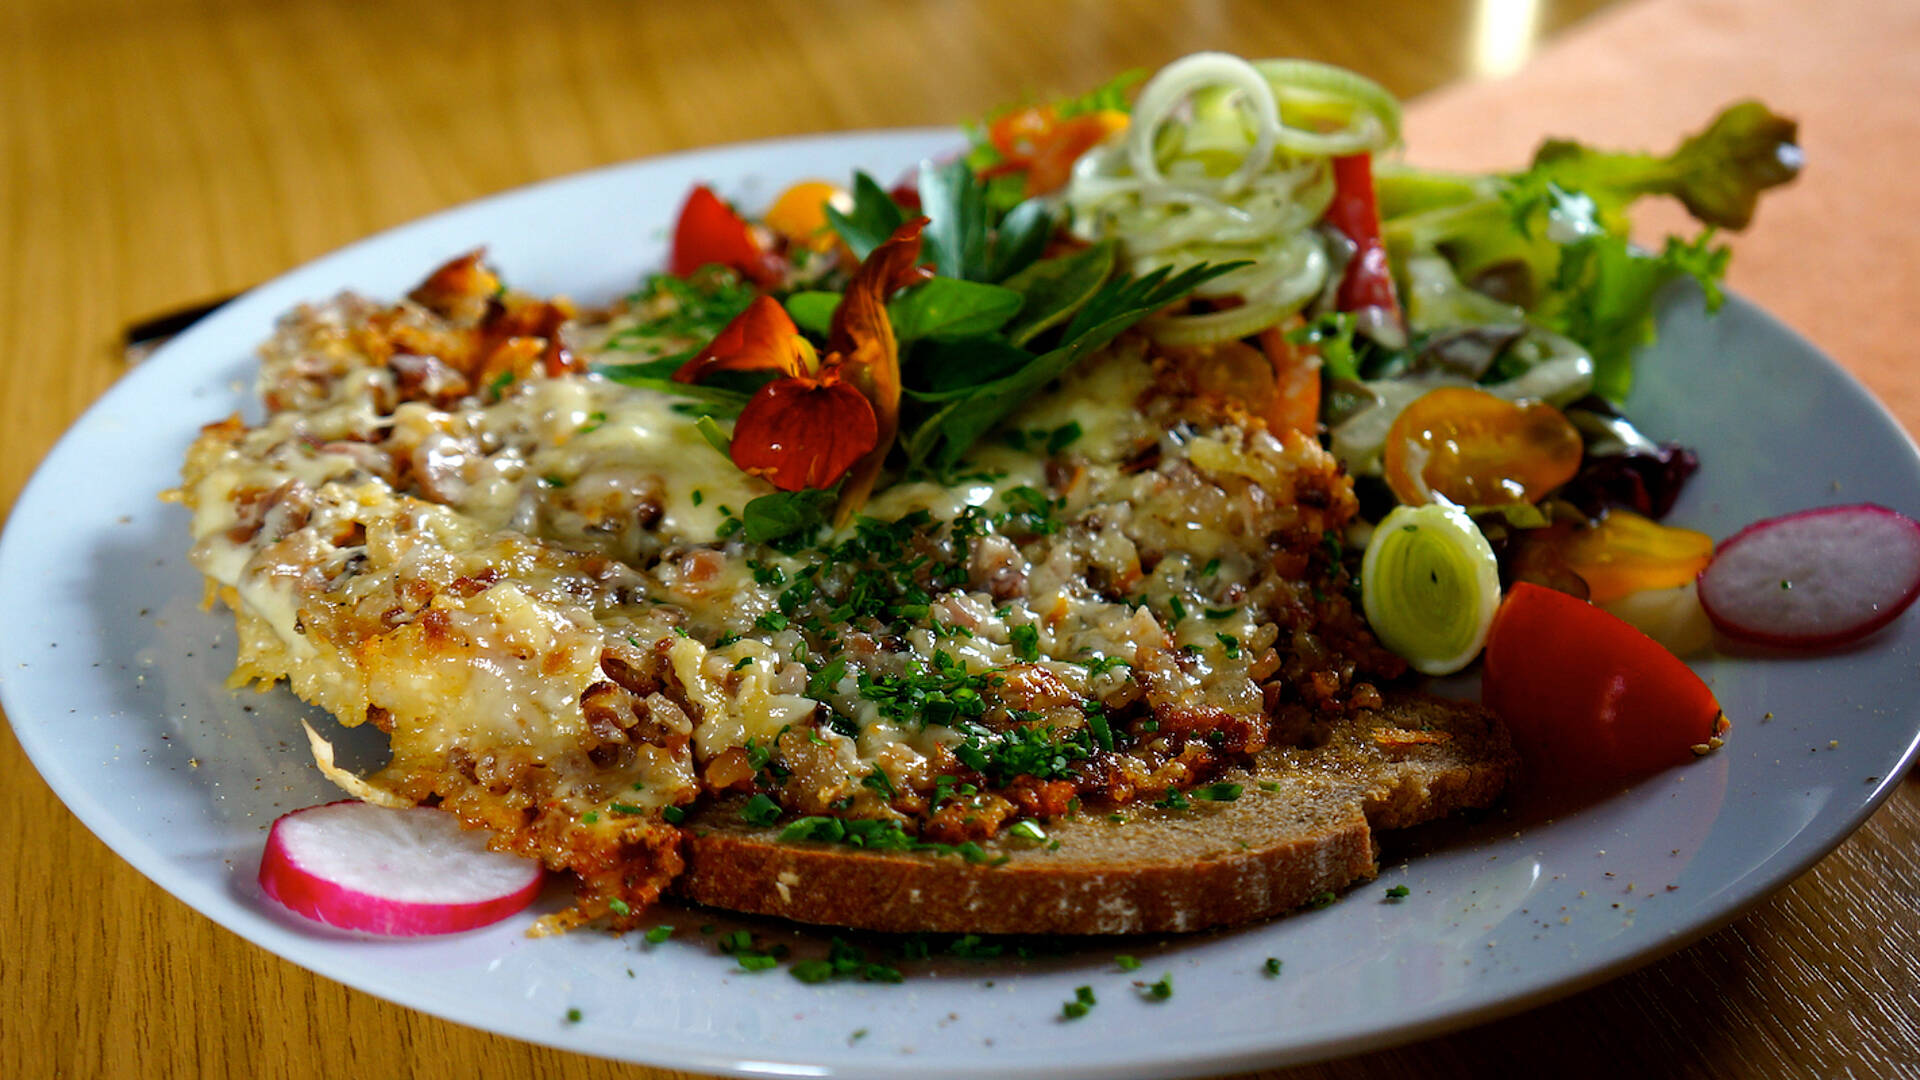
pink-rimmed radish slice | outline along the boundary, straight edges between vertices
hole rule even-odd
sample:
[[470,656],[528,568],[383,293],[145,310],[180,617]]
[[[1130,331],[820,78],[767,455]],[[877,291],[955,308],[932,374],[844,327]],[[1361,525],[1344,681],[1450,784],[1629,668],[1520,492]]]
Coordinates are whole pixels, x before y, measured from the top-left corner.
[[436,809],[379,807],[356,801],[341,801],[292,812],[279,818],[270,829],[258,878],[265,893],[296,913],[335,927],[399,936],[453,933],[488,925],[525,908],[539,892],[543,870],[536,861],[488,851],[482,833],[463,829],[452,815]]
[[1756,522],[1721,544],[1698,580],[1699,599],[1713,623],[1729,636],[1761,643],[1793,647],[1831,646],[1856,640],[1888,624],[1920,596],[1920,522],[1872,503],[1809,510]]

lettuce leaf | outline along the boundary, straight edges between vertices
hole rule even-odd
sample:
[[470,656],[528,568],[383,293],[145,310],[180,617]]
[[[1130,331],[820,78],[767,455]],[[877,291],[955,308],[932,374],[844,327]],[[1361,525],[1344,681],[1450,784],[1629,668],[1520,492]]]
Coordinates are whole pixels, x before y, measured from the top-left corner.
[[[1802,163],[1796,124],[1756,102],[1741,102],[1722,111],[1709,126],[1666,155],[1611,152],[1556,138],[1542,145],[1527,171],[1479,177],[1382,167],[1379,179],[1384,235],[1401,267],[1438,252],[1467,284],[1495,274],[1526,279],[1529,321],[1570,338],[1589,349],[1595,361],[1597,392],[1618,402],[1630,389],[1633,354],[1652,338],[1654,297],[1670,282],[1687,277],[1700,284],[1709,310],[1717,309],[1729,252],[1713,241],[1718,228],[1739,230],[1750,223],[1761,192],[1794,179]],[[1658,253],[1631,244],[1627,209],[1649,194],[1674,197],[1706,228],[1693,239],[1670,238]]]

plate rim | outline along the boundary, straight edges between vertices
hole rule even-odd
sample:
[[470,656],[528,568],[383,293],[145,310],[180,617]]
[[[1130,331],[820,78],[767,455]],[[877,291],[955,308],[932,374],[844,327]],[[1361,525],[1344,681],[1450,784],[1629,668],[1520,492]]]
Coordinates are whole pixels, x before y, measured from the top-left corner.
[[[1843,819],[1845,827],[1783,860],[1776,856],[1740,883],[1734,903],[1709,903],[1684,920],[1680,929],[1571,975],[1545,978],[1495,1000],[1454,1002],[1390,1027],[1281,1045],[1211,1045],[1143,1064],[1142,1076],[1191,1076],[1320,1060],[1397,1046],[1518,1013],[1599,985],[1680,950],[1745,915],[1851,838],[1885,804],[1920,758],[1920,707],[1907,715],[1910,734],[1898,759]],[[961,131],[946,125],[813,132],[681,149],[545,178],[446,207],[349,242],[292,267],[243,292],[117,379],[83,409],[41,457],[8,510],[0,536],[0,593],[10,592],[21,532],[19,510],[47,497],[40,489],[56,482],[50,465],[80,451],[87,423],[110,402],[164,376],[174,360],[232,320],[247,319],[261,300],[298,276],[459,216],[486,212],[504,203],[641,167],[667,165],[743,151],[777,153],[865,138],[896,145],[903,154],[909,144],[955,138]],[[235,904],[236,919],[215,916],[213,898],[170,872],[170,860],[121,823],[110,808],[92,796],[80,778],[53,767],[46,750],[14,722],[20,693],[10,672],[0,679],[0,700],[23,753],[62,804],[99,840],[156,886],[217,925],[276,956],[364,993],[469,1028],[607,1060],[633,1062],[641,1059],[593,1046],[589,1027],[568,1039],[566,1031],[480,1022],[406,993],[322,951],[295,956],[271,943],[281,928],[272,920]],[[645,1063],[672,1069],[692,1068],[721,1075],[887,1077],[898,1075],[900,1062],[842,1053],[833,1063],[769,1054],[749,1058],[700,1047],[698,1038],[682,1037],[681,1043],[661,1045],[668,1057],[649,1057]],[[1729,292],[1726,305],[1809,354],[1903,441],[1910,465],[1920,465],[1920,444],[1878,397],[1832,356],[1762,307]],[[987,1067],[991,1075],[1006,1077],[1102,1076],[1099,1066],[1066,1067],[1045,1061],[1034,1058]],[[980,1076],[981,1068],[951,1069],[921,1061],[915,1067],[928,1076]],[[0,643],[0,659],[13,659],[14,646]],[[1805,837],[1805,826],[1788,843]]]

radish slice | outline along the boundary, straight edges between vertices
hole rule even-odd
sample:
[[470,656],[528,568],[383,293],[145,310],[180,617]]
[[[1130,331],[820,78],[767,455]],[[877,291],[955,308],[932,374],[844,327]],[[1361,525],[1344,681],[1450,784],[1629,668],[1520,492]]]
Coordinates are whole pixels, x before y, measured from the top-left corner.
[[1861,504],[1810,510],[1757,522],[1723,543],[1698,579],[1700,600],[1716,627],[1733,637],[1768,644],[1799,647],[1834,645],[1861,638],[1892,621],[1920,595],[1920,522],[1878,505]]
[[402,936],[451,933],[488,925],[525,908],[539,892],[543,871],[537,861],[486,851],[483,833],[463,829],[451,814],[431,808],[383,808],[356,801],[342,801],[288,813],[272,824],[257,879],[267,894],[296,913],[336,927]]

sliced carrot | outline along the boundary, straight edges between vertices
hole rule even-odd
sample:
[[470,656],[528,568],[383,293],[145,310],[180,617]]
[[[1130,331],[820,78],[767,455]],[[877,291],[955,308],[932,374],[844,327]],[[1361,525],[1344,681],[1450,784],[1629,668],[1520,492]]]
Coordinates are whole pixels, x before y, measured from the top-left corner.
[[1292,429],[1311,435],[1317,432],[1322,393],[1321,362],[1317,352],[1309,345],[1290,342],[1286,336],[1288,323],[1264,330],[1259,336],[1260,344],[1274,370],[1275,392],[1267,417],[1269,428],[1276,433]]

